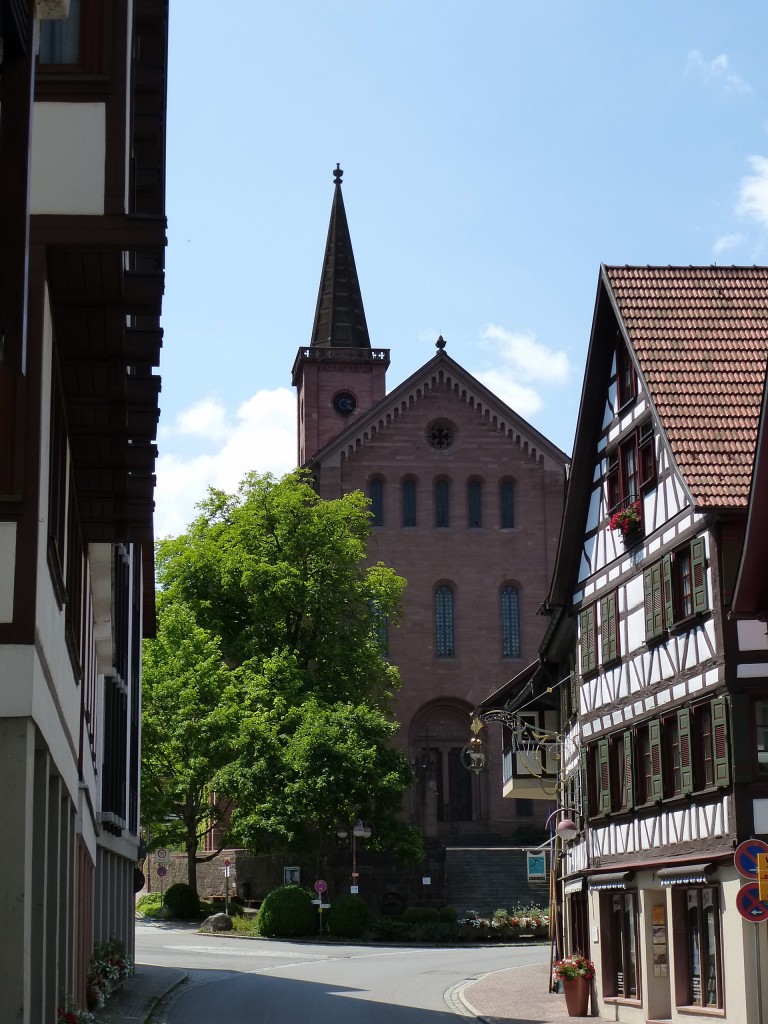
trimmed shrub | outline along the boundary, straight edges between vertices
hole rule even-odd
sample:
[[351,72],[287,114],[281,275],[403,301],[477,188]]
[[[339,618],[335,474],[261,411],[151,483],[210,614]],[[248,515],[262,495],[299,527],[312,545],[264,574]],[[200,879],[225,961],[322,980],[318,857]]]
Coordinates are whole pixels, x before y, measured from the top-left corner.
[[158,910],[163,906],[163,894],[159,892],[143,894],[136,902],[136,911],[146,916],[152,917],[156,915]]
[[386,940],[404,940],[413,938],[414,932],[414,926],[404,921],[387,917],[383,917],[378,919],[373,923],[372,928],[374,935],[378,938]]
[[456,908],[449,906],[439,908],[439,921],[445,923],[456,923],[458,919],[458,914]]
[[440,914],[437,908],[431,907],[407,907],[403,914],[402,920],[407,923],[412,925],[436,923],[440,921]]
[[425,942],[440,944],[458,942],[461,937],[461,928],[457,923],[443,922],[438,922],[425,925],[422,932],[422,937]]
[[197,893],[187,883],[175,883],[165,892],[164,903],[172,917],[185,920],[191,920],[197,918],[200,914],[200,903]]
[[264,900],[258,914],[256,930],[261,935],[271,937],[294,937],[312,935],[318,928],[317,912],[312,904],[309,892],[297,885],[286,885],[271,891]]
[[349,894],[340,896],[332,904],[327,919],[329,935],[341,938],[357,938],[364,933],[370,921],[370,911],[368,905],[360,896]]

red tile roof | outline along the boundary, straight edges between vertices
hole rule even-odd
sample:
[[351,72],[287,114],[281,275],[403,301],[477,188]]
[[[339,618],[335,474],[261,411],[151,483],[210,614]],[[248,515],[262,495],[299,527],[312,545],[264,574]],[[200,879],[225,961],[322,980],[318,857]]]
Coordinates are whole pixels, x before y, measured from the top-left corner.
[[604,271],[678,466],[699,506],[743,509],[747,505],[768,354],[768,267],[604,267]]

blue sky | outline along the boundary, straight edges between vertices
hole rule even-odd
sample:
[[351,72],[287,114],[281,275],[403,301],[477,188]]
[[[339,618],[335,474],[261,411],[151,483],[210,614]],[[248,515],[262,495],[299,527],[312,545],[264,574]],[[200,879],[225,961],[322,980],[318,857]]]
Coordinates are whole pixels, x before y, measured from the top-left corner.
[[295,402],[289,375],[298,347],[309,342],[333,191],[332,171],[338,160],[344,169],[344,194],[372,344],[391,349],[390,389],[431,358],[438,333],[446,337],[450,354],[564,450],[571,450],[600,264],[751,264],[768,262],[768,11],[762,1],[648,0],[633,5],[592,0],[409,0],[233,0],[214,9],[202,0],[179,0],[171,5],[167,203],[169,221],[156,525],[158,536],[183,531],[209,483],[232,490],[248,469],[283,473],[295,464]]

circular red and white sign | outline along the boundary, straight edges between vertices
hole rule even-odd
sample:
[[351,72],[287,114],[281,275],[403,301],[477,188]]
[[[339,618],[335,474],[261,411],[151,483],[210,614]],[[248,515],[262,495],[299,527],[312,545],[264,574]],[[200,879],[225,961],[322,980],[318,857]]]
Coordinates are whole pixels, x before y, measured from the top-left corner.
[[326,881],[322,880],[317,880],[314,884],[314,889],[317,893],[321,893],[327,891],[327,885]]

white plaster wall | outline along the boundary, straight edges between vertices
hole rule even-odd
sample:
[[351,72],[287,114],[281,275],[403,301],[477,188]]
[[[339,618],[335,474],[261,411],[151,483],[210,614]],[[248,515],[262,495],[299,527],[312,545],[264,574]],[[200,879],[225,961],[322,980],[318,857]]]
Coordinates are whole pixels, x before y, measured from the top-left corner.
[[766,622],[762,622],[754,620],[737,621],[737,628],[739,648],[742,651],[764,651],[768,650],[768,628]]
[[0,525],[0,580],[2,584],[0,588],[0,622],[7,623],[13,621],[14,588],[17,527],[15,523],[3,521]]
[[31,213],[36,214],[75,214],[104,215],[106,135],[106,120],[105,105],[101,103],[66,103],[36,102],[33,116],[31,188]]

